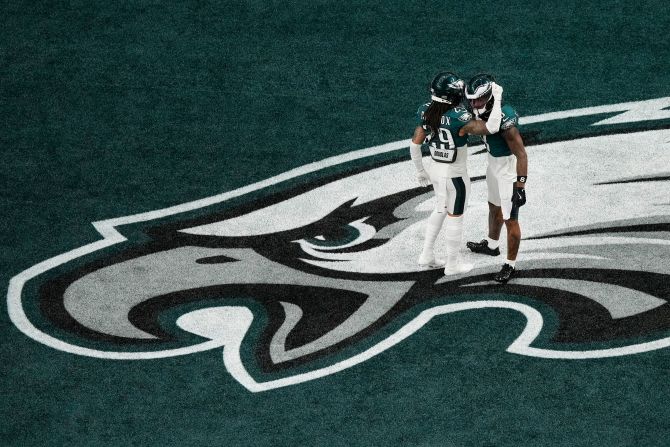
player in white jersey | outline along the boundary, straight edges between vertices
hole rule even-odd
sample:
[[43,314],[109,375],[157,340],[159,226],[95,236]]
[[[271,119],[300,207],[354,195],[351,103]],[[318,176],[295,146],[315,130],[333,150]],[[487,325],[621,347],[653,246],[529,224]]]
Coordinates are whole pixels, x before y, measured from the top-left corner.
[[[463,80],[451,72],[441,72],[430,82],[431,102],[422,105],[417,112],[417,123],[410,147],[410,154],[417,170],[417,180],[421,186],[433,186],[436,196],[436,205],[426,223],[424,246],[418,261],[420,265],[426,268],[437,268],[445,265],[445,275],[469,272],[473,266],[460,260],[459,249],[462,240],[463,224],[462,220],[470,189],[470,180],[467,170],[467,136],[459,136],[459,129],[472,120],[472,114],[461,106],[464,84]],[[446,262],[435,257],[434,250],[435,241],[441,229],[446,218],[447,257]],[[427,172],[423,165],[421,147],[423,143],[427,143],[430,149],[432,162]],[[492,113],[485,127],[491,122],[491,129],[498,129],[500,124],[500,114]]]

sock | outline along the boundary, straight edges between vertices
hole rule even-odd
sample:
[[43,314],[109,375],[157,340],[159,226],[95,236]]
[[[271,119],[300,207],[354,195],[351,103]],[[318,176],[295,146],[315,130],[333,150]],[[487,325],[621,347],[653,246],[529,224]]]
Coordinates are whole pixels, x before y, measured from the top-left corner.
[[435,209],[426,221],[425,236],[423,250],[421,254],[421,258],[427,260],[432,260],[434,257],[434,245],[443,223],[446,216],[446,212],[438,213]]
[[515,268],[516,260],[511,260],[507,259],[505,263],[510,265],[511,267]]
[[486,237],[486,239],[488,243],[488,247],[492,249],[498,248],[499,246],[499,242],[498,240],[494,240],[488,237]]
[[451,267],[455,266],[459,263],[460,257],[459,256],[463,230],[463,216],[448,216],[445,230],[447,243],[447,267]]

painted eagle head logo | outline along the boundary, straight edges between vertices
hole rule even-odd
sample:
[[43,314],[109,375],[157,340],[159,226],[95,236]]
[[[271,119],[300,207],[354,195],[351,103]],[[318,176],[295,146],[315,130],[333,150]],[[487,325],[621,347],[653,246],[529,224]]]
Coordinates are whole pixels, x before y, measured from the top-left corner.
[[[621,128],[603,135],[536,144],[529,148],[532,170],[528,204],[521,211],[523,234],[518,276],[504,287],[489,281],[502,259],[471,256],[476,268],[466,275],[445,278],[440,271],[421,271],[415,263],[421,246],[424,221],[433,206],[433,192],[416,186],[401,142],[341,156],[237,191],[164,210],[95,223],[104,239],[43,262],[13,277],[7,297],[10,316],[17,327],[32,338],[62,351],[110,359],[146,359],[180,355],[222,347],[226,369],[250,391],[260,391],[304,382],[351,367],[399,343],[435,317],[453,312],[492,308],[512,309],[523,315],[528,323],[507,351],[528,356],[575,359],[633,354],[670,346],[670,159],[670,129],[633,131]],[[466,216],[464,240],[480,240],[486,226],[485,157],[478,146],[471,151],[472,194]],[[632,114],[639,119],[636,107],[648,111],[648,102],[612,106],[592,113],[625,112],[607,120]],[[653,103],[658,115],[648,119],[663,122],[670,97]],[[355,160],[360,163],[354,168],[327,170]],[[299,174],[324,173],[319,178],[300,181]],[[259,376],[249,373],[250,362]]]

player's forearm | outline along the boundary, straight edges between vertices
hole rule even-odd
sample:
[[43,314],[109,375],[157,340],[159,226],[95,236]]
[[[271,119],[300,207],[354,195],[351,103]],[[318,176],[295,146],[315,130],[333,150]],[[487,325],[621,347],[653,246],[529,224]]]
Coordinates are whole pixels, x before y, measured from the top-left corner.
[[[526,179],[528,171],[528,160],[525,148],[521,135],[516,127],[509,128],[501,133],[513,155],[516,157],[517,175],[519,177],[524,177],[524,181]],[[522,187],[524,186],[524,182],[520,182],[519,181],[514,185]]]
[[502,117],[501,104],[501,100],[496,98],[494,101],[493,107],[490,113],[489,117],[486,122],[485,128],[486,128],[488,134],[493,134],[497,132],[500,128]]
[[425,139],[426,134],[424,130],[421,126],[417,126],[414,133],[409,147],[410,151],[410,156],[415,165],[417,172],[424,170],[422,159],[423,154],[422,153],[421,146]]
[[489,135],[498,132],[500,126],[502,114],[499,102],[498,103],[498,107],[493,109],[487,121],[477,120],[473,120],[468,123],[459,130],[459,136],[465,136],[466,134],[475,135]]
[[502,105],[502,98],[503,88],[499,85],[493,81],[492,86],[492,96],[494,100],[493,106],[486,123],[486,127],[489,134],[493,134],[499,131],[502,120],[502,113],[501,109]]
[[423,171],[424,167],[422,161],[422,157],[421,144],[418,144],[413,141],[410,144],[410,156],[416,168],[417,172]]
[[430,175],[425,170],[422,161],[423,156],[421,147],[425,137],[425,132],[422,127],[417,127],[409,146],[410,156],[416,168],[416,179],[421,187],[428,187],[431,183]]
[[485,122],[480,120],[472,120],[464,126],[459,130],[459,136],[465,136],[466,134],[475,135],[487,135],[488,133]]
[[525,187],[525,181],[527,177],[528,169],[528,160],[526,152],[523,148],[522,150],[517,150],[514,154],[516,157],[517,164],[516,162],[517,177],[523,177],[523,181],[517,181],[515,186],[521,187]]
[[412,143],[417,144],[422,144],[425,140],[426,136],[426,132],[425,131],[421,126],[417,126],[415,129],[412,139]]

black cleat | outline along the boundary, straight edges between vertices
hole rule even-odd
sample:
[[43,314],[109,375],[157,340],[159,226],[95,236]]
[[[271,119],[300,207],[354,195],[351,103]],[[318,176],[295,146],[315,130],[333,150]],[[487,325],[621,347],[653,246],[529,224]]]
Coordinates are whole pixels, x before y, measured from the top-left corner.
[[499,283],[505,284],[514,276],[516,269],[510,265],[506,263],[502,267],[501,271],[494,276],[494,280]]
[[467,242],[466,245],[471,251],[475,253],[488,255],[492,256],[496,256],[500,255],[500,251],[498,247],[492,249],[488,247],[488,242],[485,238],[480,242]]

